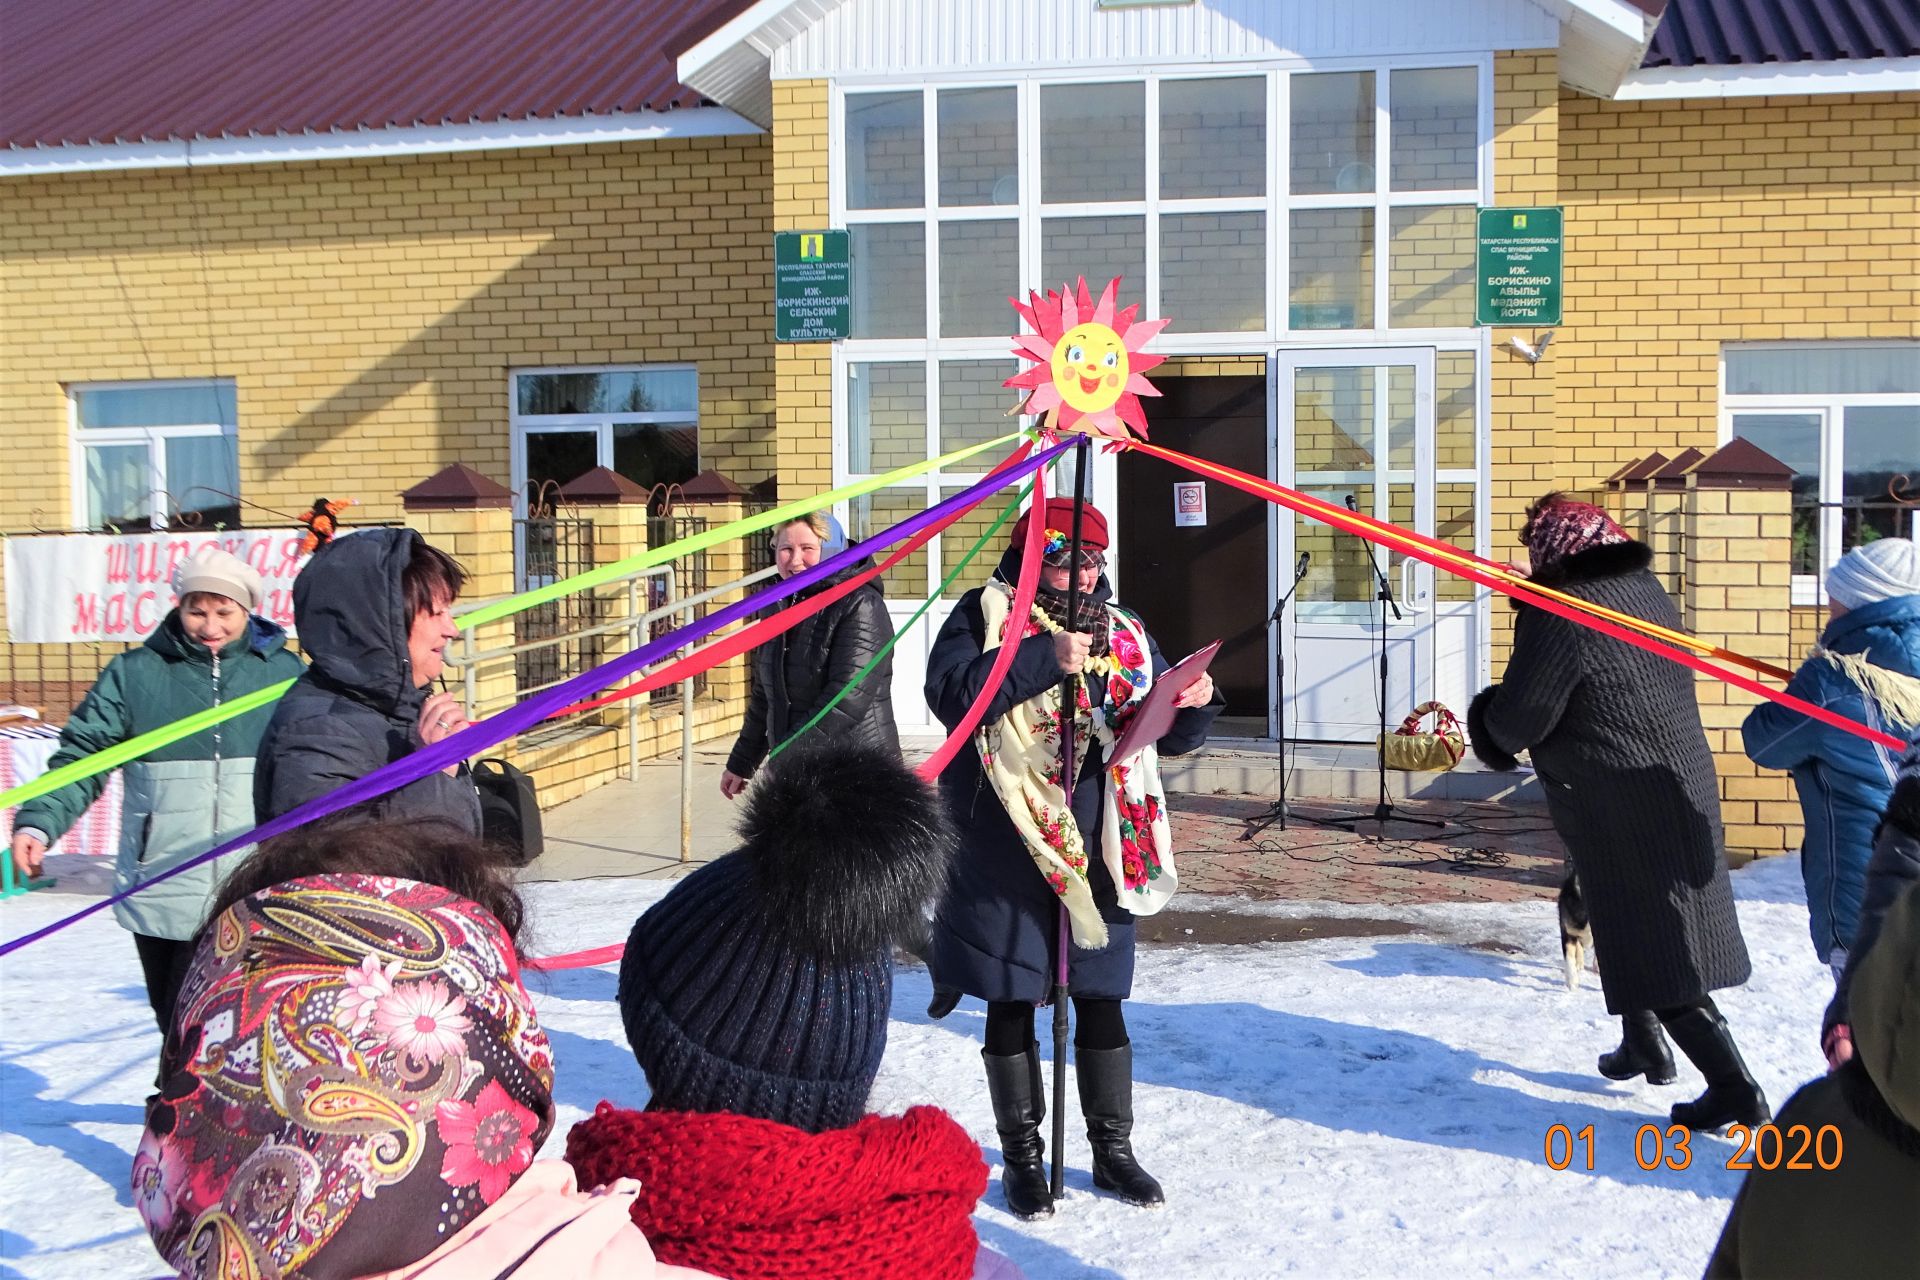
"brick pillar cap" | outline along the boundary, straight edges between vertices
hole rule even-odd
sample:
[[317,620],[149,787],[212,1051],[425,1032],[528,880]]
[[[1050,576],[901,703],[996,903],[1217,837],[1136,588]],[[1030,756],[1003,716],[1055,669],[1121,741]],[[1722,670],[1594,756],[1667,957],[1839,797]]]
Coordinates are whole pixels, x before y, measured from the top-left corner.
[[1766,490],[1789,490],[1795,471],[1746,439],[1735,438],[1698,464],[1690,474],[1691,484],[1704,488],[1736,488]]
[[740,501],[746,498],[747,490],[714,468],[702,471],[679,487],[682,498],[689,503]]
[[400,494],[405,511],[421,511],[511,507],[512,494],[508,488],[463,464],[455,463]]
[[1630,472],[1639,465],[1639,459],[1634,459],[1624,464],[1609,476],[1604,483],[1610,488],[1617,488],[1621,486]]
[[1698,448],[1689,447],[1664,465],[1650,478],[1654,486],[1661,489],[1685,489],[1687,474],[1708,456]]
[[1623,483],[1632,484],[1647,480],[1668,463],[1670,458],[1657,451],[1648,455],[1626,472],[1621,478]]
[[646,504],[650,490],[604,466],[596,466],[559,488],[559,496],[569,503],[581,505]]

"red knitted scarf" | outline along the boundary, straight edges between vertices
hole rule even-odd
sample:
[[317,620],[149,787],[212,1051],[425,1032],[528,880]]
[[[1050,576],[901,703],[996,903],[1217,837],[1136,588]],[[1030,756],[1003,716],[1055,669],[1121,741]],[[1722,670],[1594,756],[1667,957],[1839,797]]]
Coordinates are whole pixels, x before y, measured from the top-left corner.
[[598,1186],[619,1177],[637,1178],[643,1188],[631,1212],[659,1259],[739,1280],[831,1276],[854,1280],[914,1277],[929,1280],[968,1280],[978,1245],[970,1215],[986,1187],[987,1169],[977,1145],[953,1119],[937,1107],[917,1106],[898,1117],[868,1115],[849,1128],[813,1134],[780,1123],[736,1115],[629,1111],[602,1101],[593,1117],[572,1128],[565,1152],[582,1186]]

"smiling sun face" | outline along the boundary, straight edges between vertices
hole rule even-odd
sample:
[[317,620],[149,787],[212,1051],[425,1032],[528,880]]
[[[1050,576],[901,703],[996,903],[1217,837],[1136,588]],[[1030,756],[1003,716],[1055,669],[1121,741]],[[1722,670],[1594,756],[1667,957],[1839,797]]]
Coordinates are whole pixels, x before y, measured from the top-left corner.
[[1159,394],[1142,374],[1161,363],[1162,356],[1145,353],[1141,347],[1167,324],[1167,320],[1136,321],[1138,306],[1116,307],[1118,277],[1109,282],[1096,301],[1083,279],[1043,297],[1033,291],[1027,303],[1010,300],[1032,330],[1014,336],[1014,352],[1031,364],[1003,384],[1028,392],[1017,412],[1042,416],[1046,432],[1075,430],[1116,439],[1130,439],[1129,428],[1144,439],[1148,428],[1139,397]]
[[1123,340],[1108,325],[1086,322],[1069,329],[1055,347],[1051,362],[1053,381],[1065,402],[1083,413],[1094,414],[1111,407],[1117,402],[1130,373],[1130,362]]

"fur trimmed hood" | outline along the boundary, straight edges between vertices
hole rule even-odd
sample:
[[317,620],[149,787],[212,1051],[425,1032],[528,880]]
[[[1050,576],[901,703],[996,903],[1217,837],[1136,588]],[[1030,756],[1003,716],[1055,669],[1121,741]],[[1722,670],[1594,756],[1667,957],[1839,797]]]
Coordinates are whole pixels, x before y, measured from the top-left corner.
[[[1532,584],[1559,589],[1607,578],[1622,576],[1650,568],[1653,556],[1652,549],[1645,543],[1635,541],[1622,544],[1610,544],[1575,553],[1551,564],[1528,579]],[[1528,607],[1527,602],[1514,598],[1511,602],[1516,609]]]

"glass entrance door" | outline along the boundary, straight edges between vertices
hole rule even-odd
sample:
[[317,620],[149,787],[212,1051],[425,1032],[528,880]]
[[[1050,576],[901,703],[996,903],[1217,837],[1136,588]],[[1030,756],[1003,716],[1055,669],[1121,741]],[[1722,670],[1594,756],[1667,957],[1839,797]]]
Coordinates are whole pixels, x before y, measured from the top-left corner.
[[[1434,696],[1434,584],[1432,567],[1302,515],[1277,510],[1275,564],[1288,582],[1302,553],[1309,559],[1280,639],[1286,660],[1283,690],[1289,738],[1372,743],[1381,719],[1380,665],[1384,649],[1387,673],[1385,717],[1390,730],[1416,705]],[[1279,482],[1335,504],[1426,534],[1434,533],[1435,359],[1431,348],[1370,348],[1280,352],[1274,364]]]

